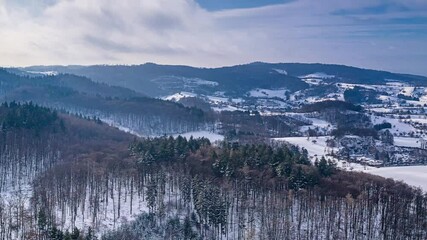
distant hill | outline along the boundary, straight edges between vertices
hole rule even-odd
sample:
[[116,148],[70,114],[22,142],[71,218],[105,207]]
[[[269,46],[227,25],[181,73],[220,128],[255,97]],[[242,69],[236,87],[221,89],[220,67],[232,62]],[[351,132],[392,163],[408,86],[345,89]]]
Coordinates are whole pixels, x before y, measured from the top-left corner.
[[49,76],[26,76],[0,69],[0,101],[34,102],[40,105],[50,107],[72,113],[79,114],[90,117],[97,117],[102,119],[115,125],[126,127],[130,130],[143,135],[161,135],[171,133],[191,131],[204,127],[210,122],[209,117],[202,110],[192,107],[185,107],[181,104],[173,102],[150,98],[146,97],[142,94],[122,87],[112,86],[102,83],[96,83],[85,77],[77,76],[69,74],[61,74]]
[[159,65],[150,63],[140,65],[124,66],[117,65],[113,66],[106,65],[86,66],[37,66],[19,69],[23,71],[38,72],[53,72],[74,74],[90,78],[97,82],[106,83],[110,85],[125,87],[153,97],[167,95],[182,91],[186,91],[204,94],[211,94],[215,92],[225,92],[227,96],[240,96],[253,89],[259,88],[264,89],[275,89],[284,88],[293,92],[309,88],[309,84],[303,81],[307,78],[320,78],[326,82],[332,82],[367,84],[384,84],[389,81],[400,81],[423,86],[427,85],[427,77],[364,69],[340,65],[322,64],[280,63],[265,63],[257,62],[249,64],[217,68],[197,68],[186,66]]
[[83,94],[92,95],[96,95],[106,97],[117,97],[121,98],[140,97],[144,95],[123,87],[111,86],[107,84],[94,82],[86,77],[73,75],[65,73],[65,74],[48,75],[29,73],[15,69],[14,70],[6,69],[0,69],[0,80],[2,83],[2,89],[12,89],[23,85],[43,87],[48,86],[66,88],[70,89]]

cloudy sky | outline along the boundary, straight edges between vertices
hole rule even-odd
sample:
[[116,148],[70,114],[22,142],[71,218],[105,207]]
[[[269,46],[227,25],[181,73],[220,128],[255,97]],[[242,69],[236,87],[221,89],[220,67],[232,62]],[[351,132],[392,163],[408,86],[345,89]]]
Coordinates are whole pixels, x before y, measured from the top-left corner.
[[197,66],[220,66],[245,63],[256,61],[277,62],[309,62],[336,63],[378,69],[427,75],[427,0],[232,0],[27,0],[0,0],[0,66],[50,65],[55,64],[136,64],[150,62],[169,64],[183,64]]

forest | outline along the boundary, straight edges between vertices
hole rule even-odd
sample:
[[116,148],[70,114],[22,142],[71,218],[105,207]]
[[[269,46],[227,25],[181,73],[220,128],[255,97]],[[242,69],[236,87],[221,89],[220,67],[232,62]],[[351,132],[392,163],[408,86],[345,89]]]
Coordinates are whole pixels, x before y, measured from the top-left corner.
[[110,127],[95,119],[88,119],[61,113],[29,103],[24,104],[10,103],[0,106],[1,139],[0,152],[0,239],[167,239],[416,239],[423,240],[427,238],[427,195],[419,189],[415,189],[403,183],[363,173],[341,171],[333,163],[322,158],[312,163],[308,160],[307,150],[275,142],[252,143],[224,142],[215,145],[207,139],[199,139],[176,137],[139,138]]
[[39,105],[55,109],[60,112],[78,114],[92,118],[98,118],[115,125],[124,127],[138,134],[151,136],[202,130],[210,130],[215,128],[215,119],[208,113],[194,107],[185,107],[181,104],[146,97],[129,89],[94,82],[88,78],[67,74],[61,74],[54,76],[23,76],[11,73],[0,68],[0,101],[34,102]]

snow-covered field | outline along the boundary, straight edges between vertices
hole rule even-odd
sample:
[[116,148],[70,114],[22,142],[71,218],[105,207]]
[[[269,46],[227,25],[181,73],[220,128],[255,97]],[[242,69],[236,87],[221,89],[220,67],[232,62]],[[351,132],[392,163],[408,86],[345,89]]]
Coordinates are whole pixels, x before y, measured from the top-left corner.
[[399,94],[401,94],[407,96],[412,96],[413,93],[415,89],[415,87],[404,87]]
[[301,80],[311,85],[318,85],[322,84],[323,81],[321,79],[311,78],[305,78],[301,79]]
[[185,83],[188,84],[201,85],[214,86],[218,86],[219,84],[217,82],[211,81],[206,80],[198,78],[182,78]]
[[275,98],[275,97],[283,99],[285,98],[285,93],[289,91],[286,89],[278,89],[274,90],[268,89],[253,89],[255,90],[251,90],[248,94],[250,97],[261,98]]
[[427,116],[425,115],[411,115],[411,117],[410,121],[413,122],[419,123],[422,124],[427,124]]
[[369,110],[373,112],[380,113],[389,113],[393,112],[393,109],[392,108],[376,107],[374,108],[370,108]]
[[161,98],[164,100],[174,101],[178,101],[182,99],[183,98],[189,97],[193,97],[197,96],[196,94],[187,92],[182,92],[178,93],[168,96]]
[[229,101],[229,99],[225,97],[209,96],[207,96],[207,99],[211,102],[216,104],[221,103],[228,103]]
[[397,167],[375,168],[370,168],[364,171],[371,174],[379,175],[383,177],[390,178],[403,181],[408,184],[416,187],[420,187],[422,190],[427,192],[427,166],[406,166],[402,167]]
[[291,144],[296,145],[307,150],[310,159],[314,164],[315,158],[320,159],[323,155],[326,159],[331,160],[336,162],[338,167],[345,170],[352,171],[361,171],[365,169],[370,168],[357,163],[353,163],[342,161],[331,156],[329,154],[340,150],[337,148],[332,148],[328,147],[326,141],[333,137],[326,136],[322,137],[312,137],[308,140],[307,137],[296,137],[276,138],[272,140],[279,141],[283,141]]
[[332,137],[309,137],[311,138],[303,137],[286,137],[284,138],[275,138],[272,140],[278,141],[282,141],[287,142],[291,144],[299,146],[301,148],[305,148],[308,152],[308,154],[313,163],[316,158],[320,159],[323,156],[325,156],[333,151],[339,150],[335,148],[331,148],[327,147],[326,141]]
[[32,74],[38,74],[48,76],[57,76],[58,74],[58,72],[54,71],[25,71]]
[[301,78],[308,78],[325,79],[333,78],[336,76],[332,75],[329,75],[325,73],[321,72],[316,72],[318,73],[314,73],[303,76],[298,77]]
[[412,132],[416,132],[416,130],[413,126],[398,119],[394,118],[385,117],[381,116],[371,115],[371,120],[373,123],[374,124],[383,124],[381,123],[387,122],[391,124],[392,125],[392,129],[390,129],[390,132],[394,134],[407,133]]
[[244,109],[228,105],[224,106],[214,107],[212,107],[213,110],[217,112],[226,111],[244,111]]
[[[365,166],[355,163],[345,163],[326,155],[332,151],[337,151],[337,148],[328,148],[326,142],[331,137],[313,137],[309,139],[306,137],[289,137],[287,138],[276,138],[275,141],[284,141],[297,146],[305,148],[308,152],[309,156],[312,161],[323,156],[332,160],[336,160],[339,167],[349,170],[356,171],[361,171],[372,174],[403,181],[410,185],[417,187],[421,187],[424,191],[427,191],[427,166],[390,167],[380,168]],[[397,138],[398,143],[410,145],[414,143],[415,138]]]
[[287,75],[288,75],[287,71],[282,69],[272,69],[275,71],[280,74]]
[[299,130],[301,131],[299,132],[306,132],[309,128],[312,129],[319,128],[319,130],[323,130],[323,134],[325,134],[334,129],[333,125],[330,123],[326,121],[320,119],[314,118],[305,118],[306,120],[311,122],[313,124],[309,125],[301,126]]
[[420,148],[421,146],[420,140],[419,138],[403,137],[394,137],[394,144],[395,146],[408,147],[413,147]]

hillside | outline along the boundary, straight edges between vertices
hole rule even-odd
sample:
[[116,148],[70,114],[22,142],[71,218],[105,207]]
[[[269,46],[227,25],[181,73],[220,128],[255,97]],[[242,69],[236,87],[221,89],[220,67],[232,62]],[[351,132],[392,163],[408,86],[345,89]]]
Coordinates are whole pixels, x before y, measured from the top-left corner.
[[98,65],[94,66],[36,66],[21,69],[27,71],[68,73],[88,77],[97,82],[101,82],[116,86],[130,88],[153,97],[171,94],[182,91],[193,92],[210,95],[214,92],[223,91],[229,96],[240,96],[253,89],[287,89],[293,92],[305,89],[310,86],[303,80],[309,78],[323,78],[329,83],[374,84],[384,84],[391,80],[397,80],[426,87],[427,77],[405,74],[399,74],[382,71],[363,69],[341,65],[321,64],[283,63],[274,64],[257,62],[249,64],[218,68],[197,68],[186,66],[159,65],[151,63],[141,65],[121,66]]
[[39,237],[39,228],[44,220],[39,218],[37,214],[37,206],[40,202],[33,200],[35,191],[37,187],[37,180],[41,175],[50,170],[71,164],[84,164],[88,158],[99,156],[99,161],[108,161],[116,163],[128,159],[127,147],[134,137],[100,122],[96,120],[89,120],[59,113],[53,110],[37,106],[31,103],[25,104],[12,103],[0,105],[0,123],[1,127],[0,154],[0,220],[1,224],[0,239],[45,239]]
[[10,69],[10,71],[59,73],[72,74],[87,77],[97,82],[132,89],[147,96],[180,102],[187,98],[196,98],[211,105],[214,110],[218,111],[243,110],[254,110],[264,112],[285,112],[302,104],[325,100],[345,100],[357,104],[382,104],[407,101],[416,104],[426,104],[426,94],[427,78],[422,76],[387,72],[340,65],[324,64],[278,63],[265,63],[258,62],[249,64],[217,68],[197,68],[186,66],[159,65],[151,63],[141,65],[121,66],[98,65],[92,66],[40,66],[17,69]]
[[62,74],[50,76],[40,76],[32,77],[13,74],[7,71],[0,69],[0,100],[5,101],[34,102],[41,105],[54,108],[58,110],[83,115],[89,117],[96,117],[115,125],[127,128],[132,131],[142,135],[158,135],[178,133],[203,129],[208,129],[212,124],[212,118],[208,115],[198,109],[184,106],[180,104],[161,100],[148,98],[140,94],[128,89],[120,87],[114,87],[100,83],[96,83],[84,77],[66,74]]
[[[0,220],[2,228],[0,239],[92,239],[96,236],[105,239],[211,239],[227,238],[236,239],[247,234],[262,239],[304,239],[316,236],[323,238],[354,239],[361,231],[369,238],[402,238],[408,235],[423,239],[427,236],[425,229],[427,199],[421,191],[399,182],[362,173],[348,172],[337,169],[335,163],[322,158],[314,163],[309,162],[308,152],[286,144],[272,144],[258,143],[250,145],[224,142],[214,146],[209,140],[177,137],[139,139],[102,123],[97,119],[90,120],[64,114],[28,103],[22,104],[12,103],[0,105],[0,119],[2,138],[0,152]],[[330,226],[342,225],[337,229]]]

